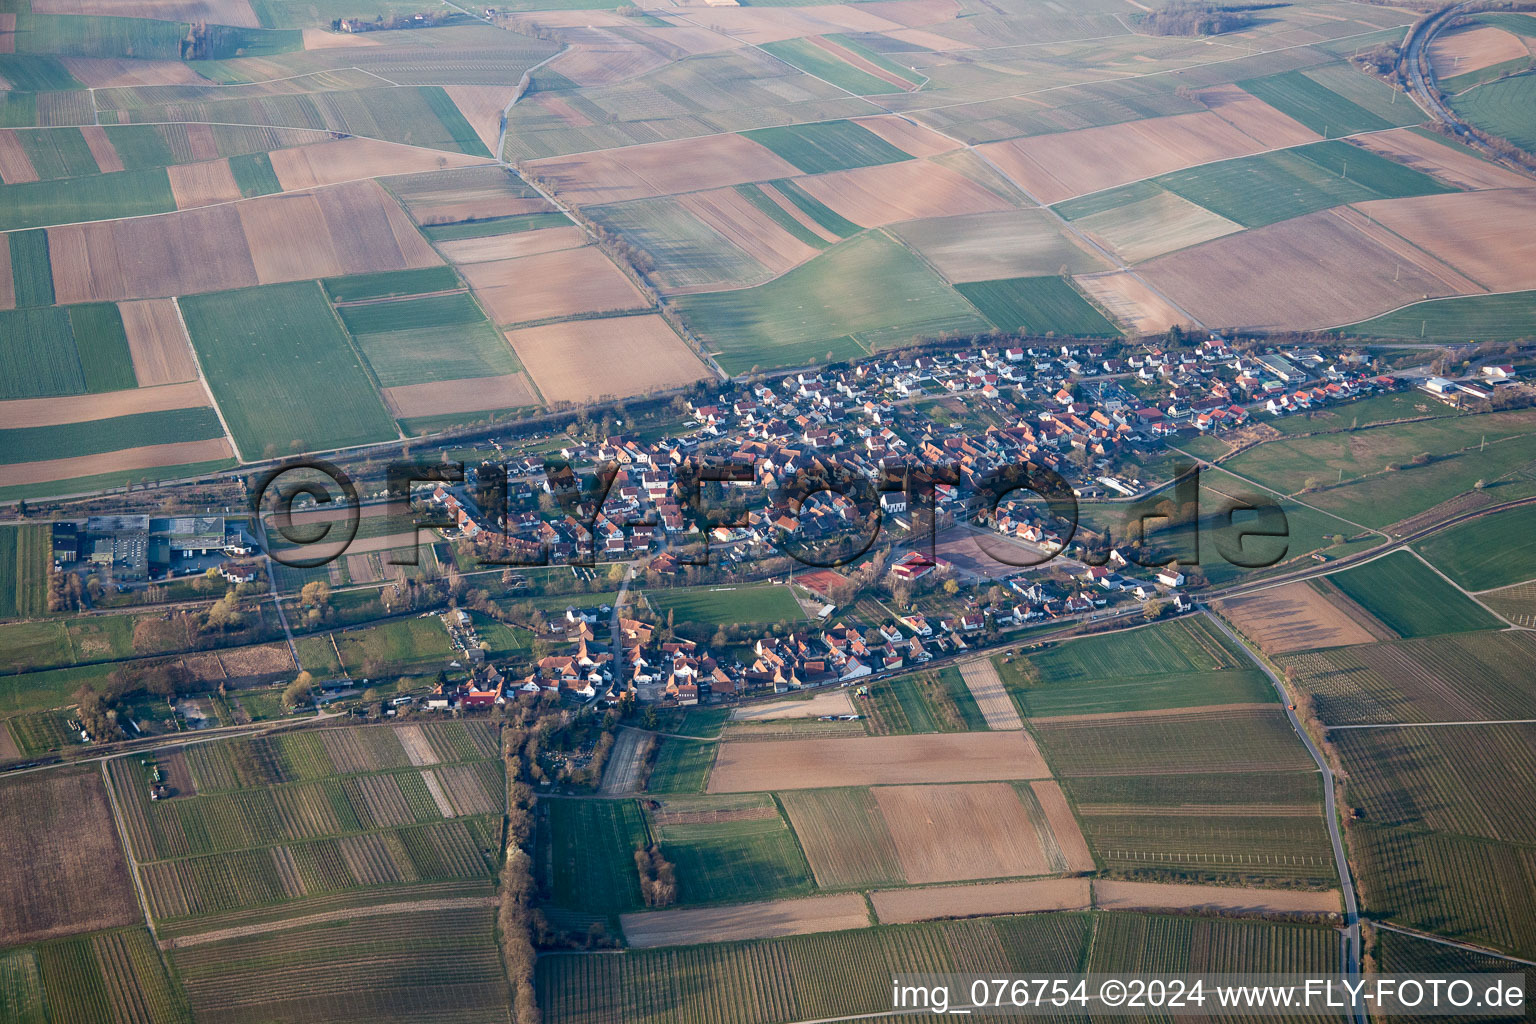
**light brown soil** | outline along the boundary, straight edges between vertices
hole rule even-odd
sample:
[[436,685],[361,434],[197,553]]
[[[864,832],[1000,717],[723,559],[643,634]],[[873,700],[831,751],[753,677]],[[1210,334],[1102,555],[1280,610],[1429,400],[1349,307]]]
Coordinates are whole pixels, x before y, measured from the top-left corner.
[[330,31],[326,29],[315,29],[307,28],[301,30],[304,49],[309,51],[335,49],[362,46],[375,46],[382,45],[382,40],[366,35]]
[[1076,818],[1059,784],[1052,780],[1031,782],[1031,789],[1041,806],[1052,834],[1069,871],[1093,871],[1096,865]]
[[7,184],[14,184],[34,181],[38,180],[38,176],[30,161],[29,156],[21,145],[19,133],[14,131],[0,131],[0,180]]
[[891,86],[893,91],[915,91],[917,86],[867,59],[861,55],[825,37],[810,37],[807,41],[860,71],[877,78]]
[[1351,614],[1353,603],[1340,593],[1335,601],[1320,593],[1309,582],[1301,581],[1265,590],[1251,596],[1233,598],[1218,604],[1222,612],[1243,632],[1255,641],[1267,653],[1280,653],[1373,642],[1378,638]]
[[6,946],[132,924],[140,917],[101,773],[94,766],[48,770],[0,782],[0,890],[7,894],[0,904],[0,945]]
[[1514,171],[1484,161],[1464,149],[1430,139],[1405,128],[1386,132],[1374,133],[1351,140],[1354,144],[1464,189],[1527,188],[1531,186],[1531,179]]
[[[531,161],[526,165],[531,172],[580,205],[593,205],[630,199],[680,193],[798,175],[800,171],[764,147],[738,134],[721,135],[641,145],[584,154]],[[723,13],[711,10],[710,18]]]
[[1357,208],[1394,232],[1441,259],[1491,291],[1510,291],[1536,288],[1536,189],[1462,193],[1358,203]]
[[201,383],[196,380],[182,383],[131,389],[99,394],[0,401],[0,429],[49,426],[166,410],[206,407],[211,403]]
[[483,158],[447,153],[394,143],[355,137],[272,151],[269,157],[279,182],[285,191],[295,191],[383,175],[434,171],[439,169],[482,164],[488,162]]
[[727,942],[866,927],[870,923],[863,897],[858,894],[842,894],[729,906],[676,909],[621,915],[621,925],[629,946],[639,948],[717,942]]
[[511,324],[579,314],[635,310],[645,306],[646,299],[634,285],[595,245],[506,260],[466,265],[460,270],[496,324]]
[[1216,115],[1269,148],[1282,148],[1318,141],[1321,137],[1303,125],[1234,84],[1225,84],[1201,90],[1197,96]]
[[550,63],[549,68],[581,86],[588,87],[613,85],[664,66],[668,62],[666,58],[648,46],[597,29],[580,33],[581,41]]
[[[1420,299],[1457,293],[1455,288],[1372,239],[1331,211],[1320,212],[1233,235],[1150,261],[1139,268],[1143,278],[1174,299],[1210,327],[1318,329],[1354,322]],[[1466,198],[1507,193],[1468,194]]]
[[124,165],[103,128],[99,126],[87,125],[79,129],[99,170],[104,173],[125,170]]
[[821,251],[801,241],[777,224],[734,189],[720,189],[681,196],[678,204],[760,263],[776,276],[817,255]]
[[146,299],[119,303],[119,311],[123,321],[137,381],[141,388],[195,380],[198,375],[195,359],[173,299]]
[[721,745],[708,787],[708,792],[745,792],[837,786],[915,784],[1047,778],[1051,775],[1032,739],[1023,732],[1002,732],[826,739],[726,742]]
[[864,10],[866,4],[768,8],[750,7],[711,7],[708,12],[697,16],[711,27],[751,44],[829,33],[881,32],[902,28],[899,23]]
[[271,643],[219,652],[218,657],[228,679],[235,685],[247,684],[298,671],[291,650],[286,643]]
[[[158,467],[186,464],[232,458],[234,453],[225,437],[199,441],[138,447],[94,455],[12,465],[0,467],[0,486],[8,486],[66,480],[128,470],[153,470]],[[154,472],[144,472],[144,476],[154,478]]]
[[539,404],[523,373],[516,373],[494,377],[436,382],[385,388],[382,393],[387,406],[396,417],[407,418],[525,407]]
[[227,159],[206,162],[172,165],[166,169],[178,209],[186,209],[239,200],[242,196]]
[[586,234],[579,226],[573,225],[476,238],[470,238],[437,243],[439,251],[454,264],[483,262],[514,258],[581,247],[588,242]]
[[1342,906],[1339,891],[1272,890],[1218,886],[1134,882],[1105,879],[1093,881],[1094,905],[1100,909],[1121,910],[1213,910],[1243,912],[1337,913]]
[[803,177],[796,182],[806,191],[841,215],[865,227],[876,227],[898,222],[923,218],[994,212],[1013,209],[1012,204],[955,171],[929,161],[914,160]]
[[1074,279],[1094,301],[1134,334],[1157,334],[1166,332],[1169,327],[1186,323],[1189,319],[1169,302],[1154,292],[1142,281],[1126,270],[1103,274],[1079,276]]
[[451,818],[457,816],[454,807],[435,772],[431,770],[424,770],[419,773],[429,793],[440,814],[445,818]]
[[845,690],[837,689],[814,694],[809,700],[793,699],[739,707],[732,712],[731,719],[739,721],[763,721],[802,718],[815,718],[826,715],[842,715],[853,714],[855,710]]
[[41,14],[136,17],[176,22],[196,22],[252,28],[261,27],[247,0],[39,0],[31,6],[34,13]]
[[992,160],[1037,200],[1049,204],[1198,164],[1255,153],[1268,147],[1211,112],[1200,112],[987,144],[976,148]]
[[236,205],[259,281],[264,284],[309,278],[429,266],[442,262],[396,204],[374,181],[342,184],[306,194],[273,196]]
[[759,185],[760,191],[803,227],[815,235],[830,243],[835,243],[839,240],[838,236],[823,227],[805,213],[773,185]]
[[880,786],[872,791],[893,838],[906,880],[916,884],[1051,873],[1052,866],[1028,812],[1011,784],[1001,782],[954,786]]
[[419,726],[410,725],[399,728],[397,735],[410,763],[415,766],[428,766],[437,764],[439,759]]
[[500,116],[511,101],[514,90],[512,85],[458,85],[445,87],[445,90],[491,154],[496,152],[500,135]]
[[1086,909],[1092,905],[1089,879],[1068,879],[1043,879],[875,891],[870,897],[881,924],[895,924],[954,918]]
[[0,247],[0,309],[9,309],[14,308],[15,301],[14,294],[14,287],[9,248],[8,244]]
[[960,673],[991,730],[1014,730],[1023,728],[1022,720],[1004,688],[995,666],[989,659],[984,658],[960,664]]
[[189,63],[167,60],[144,60],[124,58],[61,57],[60,61],[72,76],[88,88],[123,88],[145,86],[186,85],[206,84],[206,80],[197,73]]
[[695,352],[656,314],[592,320],[580,320],[509,331],[506,335],[546,402],[585,401],[605,395],[625,397],[678,387],[708,376],[708,371]]
[[16,12],[0,13],[0,54],[9,54],[14,53],[16,18]]
[[1529,56],[1531,51],[1524,40],[1514,34],[1492,26],[1474,25],[1455,29],[1437,35],[1429,46],[1429,59],[1436,75],[1445,78],[1477,71],[1494,65]]
[[504,195],[468,195],[450,198],[455,193],[443,193],[439,199],[430,203],[420,202],[411,205],[410,211],[416,222],[425,225],[443,224],[505,216],[513,216],[532,213],[551,212],[551,205],[539,197],[528,198]]
[[0,719],[0,762],[12,760],[21,758],[22,754],[11,733],[7,722]]

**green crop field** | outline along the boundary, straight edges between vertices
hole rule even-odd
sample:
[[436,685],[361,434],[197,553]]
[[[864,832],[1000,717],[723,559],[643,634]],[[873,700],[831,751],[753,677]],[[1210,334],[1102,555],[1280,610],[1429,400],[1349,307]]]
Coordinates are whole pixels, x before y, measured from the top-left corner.
[[569,225],[573,223],[564,213],[548,212],[486,218],[449,224],[425,225],[421,231],[429,238],[435,241],[446,241],[495,236]]
[[1039,718],[1032,726],[1057,776],[1068,777],[1168,772],[1207,773],[1310,770],[1315,766],[1280,708],[1217,708],[1142,717],[1088,718]]
[[1497,627],[1498,620],[1470,600],[1409,552],[1398,551],[1360,566],[1329,576],[1329,580],[1383,623],[1404,637],[1413,637],[1477,631]]
[[[1402,110],[1393,120],[1385,116],[1378,96],[1372,110],[1367,108],[1298,70],[1237,83],[1246,91],[1271,105],[1326,138],[1336,138],[1357,132],[1382,130],[1397,125],[1416,124],[1425,117],[1412,102],[1405,99],[1390,104],[1392,114]],[[1358,77],[1366,77],[1347,69]]]
[[[7,623],[0,628],[0,671],[22,671],[43,668],[51,668],[75,663],[69,648],[69,636],[63,623],[55,620]],[[13,609],[11,616],[17,615]]]
[[985,719],[958,669],[951,667],[902,674],[869,683],[869,700],[860,703],[857,710],[866,715],[870,733],[880,735],[932,732],[983,731],[987,729]]
[[167,166],[180,161],[156,126],[107,126],[103,130],[126,170],[141,170]]
[[1480,86],[1453,98],[1453,106],[1469,123],[1493,135],[1504,138],[1528,152],[1536,148],[1536,128],[1528,114],[1536,102],[1536,73],[1526,73]]
[[270,158],[266,153],[240,154],[229,158],[231,171],[242,196],[249,198],[282,192],[282,187],[271,164]]
[[765,184],[772,187],[821,227],[840,238],[847,238],[862,231],[862,228],[833,211],[801,188],[790,179],[780,179]]
[[956,284],[956,289],[974,304],[987,318],[1004,331],[1041,335],[1051,332],[1067,335],[1113,337],[1121,333],[1063,278],[1046,276]]
[[643,904],[633,852],[650,844],[644,819],[635,801],[550,799],[539,804],[544,817],[540,827],[547,830],[547,841],[553,904],[561,908],[607,915],[639,909]]
[[656,613],[664,617],[670,612],[678,622],[720,625],[735,623],[761,623],[796,622],[805,618],[805,614],[788,587],[766,584],[740,587],[659,589],[645,591],[645,599]]
[[129,389],[137,386],[127,339],[118,307],[112,302],[69,306],[70,325],[81,366],[86,391],[93,393]]
[[1370,823],[1403,826],[1536,845],[1536,793],[1526,786],[1510,785],[1508,780],[1531,778],[1536,754],[1536,725],[1490,725],[1460,728],[1416,728],[1340,730],[1332,734],[1346,773],[1349,798]]
[[767,196],[757,184],[744,184],[734,187],[738,193],[771,220],[798,240],[817,249],[825,249],[830,243],[798,221],[786,210]]
[[323,279],[321,285],[333,302],[356,302],[366,300],[428,294],[436,292],[461,290],[464,286],[451,266],[443,265],[416,269],[382,272]]
[[765,367],[818,362],[830,351],[835,359],[855,358],[865,351],[860,339],[872,349],[951,331],[973,332],[987,329],[987,323],[910,251],[881,235],[862,235],[833,248],[765,285],[728,292],[677,297],[675,305],[692,327],[719,347],[721,365],[736,373],[758,364]]
[[[1455,409],[1419,391],[1409,391],[1368,397],[1324,406],[1270,421],[1269,425],[1282,434],[1341,432],[1405,420],[1441,418],[1460,415]],[[1188,450],[1188,445],[1181,442],[1179,446]]]
[[176,22],[123,17],[19,14],[16,23],[17,51],[73,57],[131,57],[141,59],[180,60],[180,43],[186,29]]
[[905,878],[893,839],[870,790],[865,787],[789,791],[779,797],[820,888],[829,889],[904,884]]
[[85,380],[70,328],[68,311],[57,306],[0,311],[0,399],[29,398],[75,394],[85,392]]
[[[82,88],[81,83],[73,77],[60,59],[48,56],[5,54],[0,56],[0,73],[17,93],[35,93],[76,90]],[[36,117],[26,117],[22,119],[26,124],[35,123]]]
[[1167,190],[1246,227],[1259,227],[1331,207],[1369,200],[1435,194],[1455,191],[1431,177],[1346,142],[1333,141],[1205,165],[1165,175],[1155,180]]
[[851,121],[829,121],[752,130],[742,134],[766,147],[804,172],[811,174],[910,160],[911,156],[863,127]]
[[40,179],[52,179],[96,174],[100,171],[78,127],[20,132],[16,137]]
[[859,69],[806,39],[794,38],[760,44],[762,49],[798,69],[856,94],[876,95],[903,91],[899,87]]
[[52,560],[51,535],[48,526],[0,526],[0,618],[40,616],[46,612],[48,571]]
[[1472,591],[1485,590],[1536,579],[1536,546],[1528,542],[1536,532],[1536,509],[1528,506],[1503,511],[1459,525],[1418,543],[1416,549],[1437,568],[1465,589]]
[[0,185],[0,230],[145,215],[173,211],[176,207],[168,177],[162,168],[91,175],[81,178]]
[[814,889],[810,869],[795,836],[770,795],[747,795],[716,797],[677,797],[663,801],[664,812],[696,812],[705,818],[713,811],[760,811],[771,816],[730,820],[659,824],[652,818],[652,831],[666,859],[675,865],[681,903],[740,902],[804,895]]
[[338,307],[338,312],[345,326],[354,335],[383,333],[425,328],[432,328],[484,323],[485,315],[468,292],[457,291],[447,294],[372,302]]
[[1338,329],[1335,333],[1348,337],[1372,337],[1434,342],[1485,342],[1508,341],[1536,338],[1536,292],[1527,291],[1495,295],[1480,295],[1423,301],[1378,317]]
[[66,451],[72,455],[91,455],[137,447],[223,437],[223,429],[214,410],[205,407],[144,413],[45,427],[16,428],[0,430],[0,465],[49,460]]
[[359,335],[356,341],[381,385],[387,387],[441,380],[454,380],[516,373],[522,366],[501,334],[487,323],[481,322]]
[[681,793],[699,793],[703,791],[717,751],[717,743],[659,736],[654,762],[646,787],[646,792],[658,794]]
[[[899,63],[882,52],[876,47],[881,44],[889,45],[890,41],[878,36],[869,37],[869,44],[852,35],[840,33],[832,33],[825,37],[889,72],[915,85],[923,84],[925,76]],[[903,46],[890,52],[905,52],[907,47]]]
[[1351,849],[1359,880],[1364,911],[1383,920],[1455,940],[1474,943],[1529,958],[1536,954],[1536,850],[1487,840],[1359,824],[1351,829]]
[[9,251],[16,306],[24,308],[53,305],[54,291],[46,231],[40,230],[12,232],[8,237]]
[[[267,453],[325,449],[388,439],[395,436],[393,423],[319,287],[312,283],[296,283],[193,296],[179,301],[206,378],[244,456],[255,459]],[[323,387],[306,387],[306,382],[323,383]]]
[[1264,675],[1248,658],[1202,618],[1185,618],[1140,629],[1058,643],[1018,655],[998,655],[992,660],[1021,713],[1029,717],[1090,714],[1242,703],[1263,703],[1278,699]]
[[467,1022],[505,1019],[512,998],[494,929],[495,910],[488,908],[457,908],[389,914],[241,936],[175,950],[170,956],[197,1020],[239,1024],[282,1021],[286,1024],[406,1024],[429,1019]]
[[1536,717],[1536,681],[1527,669],[1536,654],[1536,638],[1529,632],[1504,631],[1452,634],[1429,639],[1396,641],[1281,656],[1281,664],[1294,670],[1297,687],[1315,696],[1320,718],[1330,725],[1374,723],[1520,719]]

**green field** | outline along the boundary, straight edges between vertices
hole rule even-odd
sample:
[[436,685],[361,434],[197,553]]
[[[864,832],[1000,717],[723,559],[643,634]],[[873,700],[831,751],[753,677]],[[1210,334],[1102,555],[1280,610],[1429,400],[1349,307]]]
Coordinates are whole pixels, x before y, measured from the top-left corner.
[[242,195],[247,198],[278,193],[282,191],[282,187],[271,164],[270,158],[265,152],[233,156],[228,159],[233,176]]
[[1408,551],[1398,551],[1360,566],[1329,576],[1330,581],[1387,626],[1405,637],[1431,636],[1496,628],[1500,622],[1462,594]]
[[19,14],[16,23],[16,52],[76,57],[130,57],[142,59],[180,60],[180,39],[185,33],[185,28],[176,22],[123,17]]
[[764,146],[806,173],[813,174],[897,162],[912,159],[910,155],[854,122],[839,120],[753,130],[742,134]]
[[573,224],[563,213],[550,212],[494,217],[441,225],[425,225],[421,230],[430,240],[443,241],[496,236]]
[[356,342],[383,387],[501,375],[517,372],[522,366],[500,333],[484,322],[359,335]]
[[903,91],[899,87],[857,68],[806,39],[794,38],[761,44],[761,49],[798,69],[856,94],[876,95]]
[[70,329],[68,311],[57,306],[0,311],[0,399],[29,398],[78,394],[85,391],[85,379]]
[[63,452],[84,456],[144,446],[223,437],[223,429],[213,409],[207,407],[145,413],[46,427],[0,429],[0,465],[49,460]]
[[1478,87],[1455,97],[1453,107],[1474,126],[1493,135],[1504,138],[1528,152],[1536,150],[1536,125],[1528,115],[1536,101],[1536,73],[1529,72]]
[[646,792],[655,794],[702,793],[715,758],[717,744],[663,736],[658,738],[655,758],[646,787]]
[[771,220],[798,240],[817,249],[825,249],[830,243],[798,221],[786,210],[766,195],[757,184],[743,184],[735,187],[735,191]]
[[1077,292],[1063,277],[1021,277],[1017,278],[957,284],[956,289],[976,306],[987,318],[1003,331],[1042,335],[1053,332],[1065,335],[1113,337],[1121,334],[1100,312]]
[[1156,773],[1234,773],[1312,771],[1315,766],[1280,707],[1202,708],[1184,714],[1107,718],[1038,718],[1032,728],[1058,778]]
[[[0,1016],[14,1024],[86,1022],[130,1019],[151,1024],[189,1024],[191,1018],[183,996],[172,980],[147,930],[140,927],[85,935],[14,949],[0,955]],[[131,1008],[132,1017],[119,1017],[124,1008]]]
[[1036,717],[1152,710],[1237,703],[1267,703],[1277,698],[1251,661],[1201,618],[1186,618],[1171,623],[1057,644],[1049,643],[1039,651],[998,655],[992,660],[1021,713]]
[[[925,76],[899,63],[875,47],[881,44],[889,45],[890,41],[879,37],[869,37],[869,45],[852,35],[840,33],[827,34],[828,39],[840,45],[887,71],[915,85],[923,84]],[[764,6],[759,3],[752,6]]]
[[1370,200],[1435,194],[1455,191],[1422,173],[1345,142],[1333,141],[1210,164],[1172,173],[1156,179],[1165,189],[1246,227],[1259,227],[1336,206]]
[[49,180],[0,185],[0,230],[145,215],[174,211],[176,207],[168,177],[162,168],[91,175],[77,179]]
[[47,526],[2,526],[0,530],[0,618],[31,617],[43,615],[47,609],[47,578],[52,559],[51,534]]
[[[1392,103],[1388,88],[1377,83],[1372,98],[1367,100],[1373,109],[1368,109],[1299,70],[1238,82],[1243,89],[1327,138],[1336,138],[1357,132],[1383,130],[1390,127],[1419,123],[1425,117],[1412,102],[1402,98]],[[1345,72],[1370,84],[1364,75],[1344,65]],[[1388,112],[1397,116],[1389,119]]]
[[767,268],[757,259],[698,219],[673,197],[652,198],[595,208],[591,215],[602,228],[620,235],[645,252],[654,266],[653,275],[658,285],[665,288],[696,288],[755,283],[771,276]]
[[97,174],[100,170],[78,128],[60,128],[56,129],[22,132],[16,136],[39,178],[44,180]]
[[1423,301],[1372,319],[1337,329],[1334,333],[1348,337],[1372,337],[1434,342],[1485,342],[1512,341],[1536,338],[1536,292],[1527,291],[1497,295],[1480,295]]
[[692,327],[719,347],[721,364],[730,372],[741,372],[753,366],[797,365],[822,361],[830,350],[833,360],[856,358],[867,350],[936,336],[947,331],[970,332],[985,330],[989,325],[909,250],[881,235],[862,235],[833,248],[768,284],[736,291],[677,297],[675,305]]
[[381,675],[401,675],[413,670],[446,665],[453,652],[448,635],[441,621],[434,617],[391,621],[380,625],[336,633],[334,638],[348,672],[355,676],[370,675],[364,666],[372,662],[382,667]]
[[1528,506],[1503,511],[1459,525],[1414,545],[1424,557],[1463,588],[1472,591],[1486,590],[1536,579],[1536,546],[1529,542],[1536,533],[1536,508]]
[[645,598],[658,615],[664,616],[670,611],[677,622],[716,625],[739,623],[759,623],[798,622],[806,616],[788,587],[773,585],[758,585],[721,588],[658,589],[645,591]]
[[339,303],[461,290],[464,286],[451,266],[442,265],[417,269],[381,272],[323,279],[320,283],[332,301]]
[[863,229],[835,212],[805,191],[790,179],[781,179],[767,183],[783,195],[795,206],[821,227],[840,238],[846,238],[858,233]]
[[[33,93],[74,90],[82,88],[81,83],[74,78],[60,59],[48,56],[5,54],[0,56],[0,75],[19,93]],[[20,118],[25,123],[19,126],[35,123],[36,117]]]
[[129,389],[137,386],[127,339],[118,307],[113,302],[68,306],[71,330],[82,368],[85,390],[92,393]]
[[45,230],[15,231],[8,236],[8,241],[15,300],[17,307],[50,306],[55,300],[47,236]]
[[759,811],[768,816],[738,820],[659,824],[652,818],[652,831],[666,859],[675,865],[681,903],[742,902],[807,894],[814,888],[808,864],[795,836],[769,794],[749,794],[718,797],[678,797],[663,801],[664,812]]
[[548,833],[549,867],[552,884],[552,903],[560,908],[607,915],[639,909],[643,904],[633,852],[649,844],[644,818],[635,801],[553,799],[540,803]]
[[[384,440],[395,436],[393,423],[319,287],[313,283],[294,283],[195,296],[180,300],[184,318],[209,384],[242,454],[249,459],[301,450],[318,450]],[[302,382],[324,383],[317,390],[302,386]]]
[[[354,335],[373,334],[484,323],[486,317],[469,292],[458,291],[447,294],[373,302],[338,307],[338,312],[346,328]],[[451,268],[439,268],[450,272],[445,277],[452,278]]]

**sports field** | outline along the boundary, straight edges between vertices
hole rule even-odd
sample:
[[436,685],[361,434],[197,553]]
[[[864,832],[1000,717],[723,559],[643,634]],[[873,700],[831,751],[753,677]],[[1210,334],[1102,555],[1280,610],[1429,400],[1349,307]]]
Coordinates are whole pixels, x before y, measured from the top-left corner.
[[[243,457],[253,459],[297,451],[328,449],[389,439],[396,433],[371,380],[316,283],[297,283],[194,296],[179,301],[208,383]],[[294,381],[324,382],[324,387],[313,390],[291,386]]]
[[763,585],[725,588],[698,588],[650,590],[645,592],[645,599],[658,614],[664,616],[671,613],[677,621],[715,625],[735,623],[761,623],[794,622],[804,618],[805,614],[789,589],[779,585]]

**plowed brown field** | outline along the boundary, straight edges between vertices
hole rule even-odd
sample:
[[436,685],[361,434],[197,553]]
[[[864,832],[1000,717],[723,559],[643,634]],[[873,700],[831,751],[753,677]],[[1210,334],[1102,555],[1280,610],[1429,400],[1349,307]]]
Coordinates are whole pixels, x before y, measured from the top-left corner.
[[836,786],[913,784],[1049,778],[1050,773],[1032,739],[1024,732],[991,732],[813,740],[771,740],[722,743],[708,785],[709,792],[744,792]]
[[188,382],[130,389],[102,394],[12,400],[0,402],[0,429],[49,426],[158,411],[210,406],[209,399],[201,383],[194,380]]
[[119,303],[137,382],[142,387],[196,380],[198,374],[197,366],[173,299],[146,299]]
[[995,212],[1014,209],[1011,203],[955,171],[932,162],[914,160],[834,172],[801,178],[797,183],[806,191],[846,218],[864,227],[878,227],[893,223],[924,218]]
[[577,320],[509,331],[506,335],[546,402],[587,401],[604,395],[629,396],[678,387],[708,376],[708,370],[699,358],[659,315],[648,314],[592,320]]
[[872,790],[895,844],[906,881],[918,884],[1051,873],[1052,867],[1032,820],[1011,784],[999,782],[972,785],[926,786],[881,786]]
[[435,382],[386,388],[381,391],[386,403],[395,417],[406,418],[528,407],[539,404],[523,373],[516,373],[494,377]]
[[1253,595],[1230,599],[1218,605],[1237,627],[1269,654],[1368,643],[1393,637],[1377,635],[1358,620],[1366,614],[1342,594],[1324,595],[1304,580],[1265,590]]
[[735,941],[866,927],[869,921],[863,897],[858,894],[842,894],[729,906],[674,909],[653,912],[621,915],[621,926],[630,946],[637,948]]
[[[128,470],[152,470],[161,467],[232,458],[234,453],[225,437],[199,441],[139,447],[94,455],[0,466],[0,486],[10,486],[72,479]],[[144,476],[154,478],[154,472],[146,472]]]
[[465,265],[461,272],[494,320],[500,324],[512,324],[570,315],[633,310],[647,305],[644,297],[628,278],[594,245],[506,260]]
[[[649,144],[528,162],[527,169],[562,194],[583,206],[685,192],[798,175],[800,171],[764,147],[738,134],[721,135]],[[716,9],[711,17],[724,12]]]
[[1089,879],[1071,878],[1067,879],[1038,879],[966,885],[955,885],[872,892],[870,898],[882,925],[954,918],[1088,909],[1092,902]]
[[166,169],[177,207],[181,210],[239,200],[242,196],[227,159],[204,162],[172,165]]
[[285,191],[294,191],[378,176],[421,172],[486,163],[485,159],[370,139],[354,137],[271,151],[270,159],[279,182]]
[[1382,225],[1459,270],[1491,291],[1510,291],[1536,288],[1536,189],[1449,194],[1361,203],[1356,207]]

